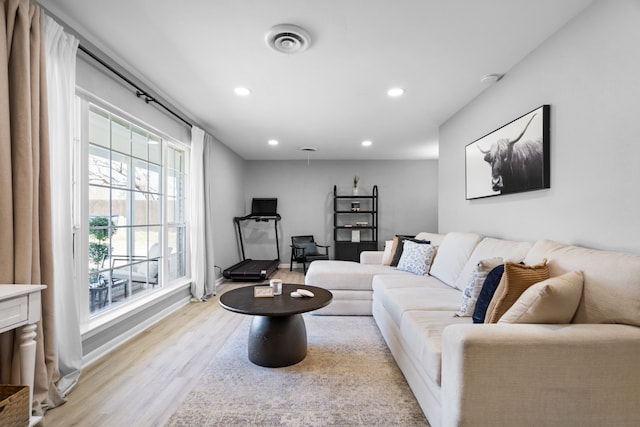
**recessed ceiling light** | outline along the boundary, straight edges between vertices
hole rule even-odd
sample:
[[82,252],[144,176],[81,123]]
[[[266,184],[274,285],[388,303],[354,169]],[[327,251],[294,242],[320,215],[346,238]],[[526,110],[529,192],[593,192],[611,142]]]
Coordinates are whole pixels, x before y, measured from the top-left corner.
[[372,145],[372,141],[368,140],[362,141],[362,146],[367,147],[371,146]]
[[272,139],[271,138],[268,142],[269,145],[273,146],[277,146],[279,142],[277,141],[279,140]]
[[403,95],[405,91],[401,88],[392,88],[388,90],[388,95],[392,97],[398,97]]
[[234,89],[234,92],[239,96],[247,96],[251,93],[249,89],[244,87],[238,87]]

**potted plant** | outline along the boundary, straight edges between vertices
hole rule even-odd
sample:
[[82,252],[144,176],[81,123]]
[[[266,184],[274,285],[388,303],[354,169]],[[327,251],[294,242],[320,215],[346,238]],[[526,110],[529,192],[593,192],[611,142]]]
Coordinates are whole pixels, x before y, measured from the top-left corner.
[[98,216],[90,219],[89,224],[89,259],[93,262],[93,266],[90,268],[89,277],[90,282],[99,285],[99,276],[98,272],[104,259],[109,256],[110,248],[106,241],[117,231],[115,225],[107,216]]

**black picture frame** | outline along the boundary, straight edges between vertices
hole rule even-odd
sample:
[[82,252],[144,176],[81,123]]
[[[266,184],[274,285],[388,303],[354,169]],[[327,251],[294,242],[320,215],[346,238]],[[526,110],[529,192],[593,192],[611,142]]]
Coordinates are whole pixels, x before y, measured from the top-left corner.
[[550,105],[542,105],[465,146],[465,191],[467,200],[531,191],[550,188],[550,124]]

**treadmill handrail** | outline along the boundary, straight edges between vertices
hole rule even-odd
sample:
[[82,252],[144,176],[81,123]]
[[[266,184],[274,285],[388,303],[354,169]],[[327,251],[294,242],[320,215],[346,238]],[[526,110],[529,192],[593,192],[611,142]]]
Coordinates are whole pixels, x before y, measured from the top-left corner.
[[251,214],[241,217],[234,217],[234,221],[239,222],[239,221],[248,220],[262,220],[266,221],[273,220],[277,221],[281,220],[281,218],[280,214],[268,215]]

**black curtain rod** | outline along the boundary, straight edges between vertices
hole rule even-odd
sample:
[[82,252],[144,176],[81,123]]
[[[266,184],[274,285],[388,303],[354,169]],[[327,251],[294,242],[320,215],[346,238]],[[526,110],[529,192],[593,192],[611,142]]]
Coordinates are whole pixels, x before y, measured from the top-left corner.
[[137,84],[114,68],[106,62],[101,59],[81,44],[78,47],[78,48],[104,67],[136,89],[136,96],[139,98],[143,98],[147,104],[152,102],[158,105],[175,117],[189,126],[194,127],[191,123],[159,101],[137,85]]

